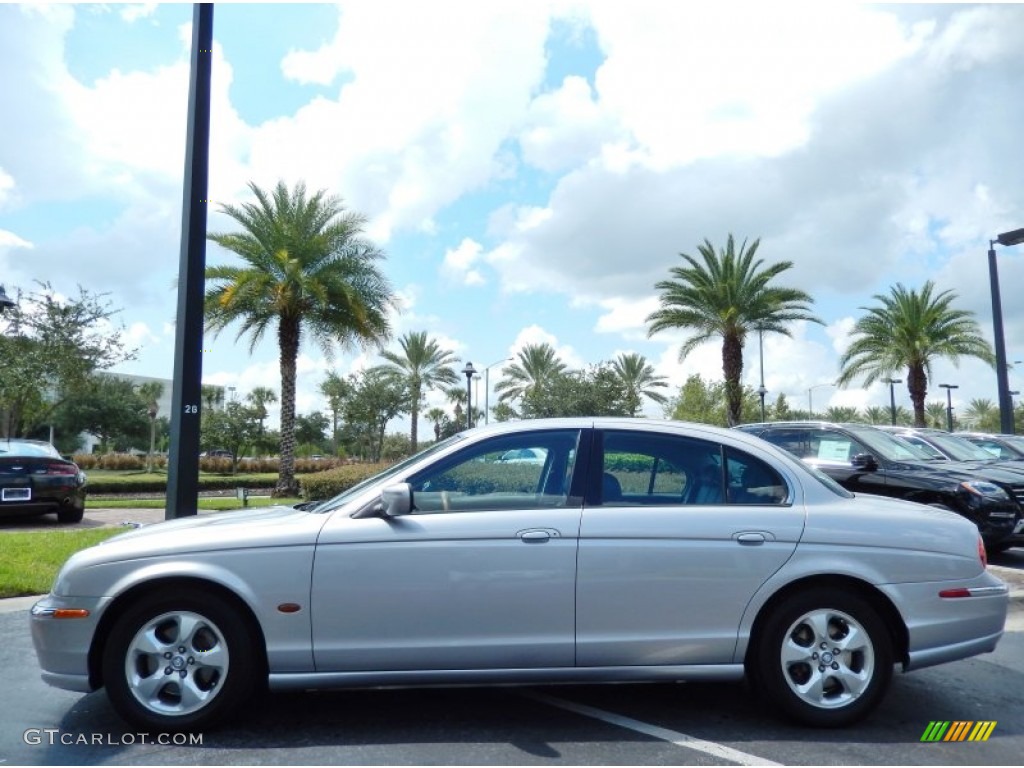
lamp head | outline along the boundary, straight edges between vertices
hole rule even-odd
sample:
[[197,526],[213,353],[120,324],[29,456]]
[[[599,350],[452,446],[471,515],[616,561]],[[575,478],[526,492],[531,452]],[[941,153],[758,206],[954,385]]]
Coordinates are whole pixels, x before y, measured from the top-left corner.
[[1004,246],[1012,246],[1024,243],[1024,228],[1006,232],[998,235],[995,241]]

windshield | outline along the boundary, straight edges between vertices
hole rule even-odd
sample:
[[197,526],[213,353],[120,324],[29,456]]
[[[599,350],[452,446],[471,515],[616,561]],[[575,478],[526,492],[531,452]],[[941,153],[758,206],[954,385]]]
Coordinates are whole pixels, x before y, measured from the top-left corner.
[[22,457],[38,457],[61,458],[59,452],[51,445],[47,443],[28,442],[16,440],[5,440],[0,443],[0,454],[4,454]]
[[976,461],[980,460],[991,461],[993,458],[992,454],[981,447],[963,438],[943,433],[941,434],[928,434],[927,439],[933,442],[952,458],[961,461]]
[[877,456],[890,461],[928,461],[932,458],[921,449],[895,436],[877,429],[856,429],[851,432]]
[[348,489],[308,510],[315,513],[321,513],[330,511],[344,504],[351,498],[363,491],[368,486],[401,473],[404,469],[426,457],[443,450],[454,443],[464,439],[464,435],[460,433],[433,445],[411,456],[384,470],[361,481]]

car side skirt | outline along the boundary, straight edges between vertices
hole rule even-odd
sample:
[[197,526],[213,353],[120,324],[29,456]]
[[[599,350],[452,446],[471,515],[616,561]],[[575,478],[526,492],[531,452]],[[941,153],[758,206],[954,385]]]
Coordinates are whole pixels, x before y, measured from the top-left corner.
[[712,665],[641,666],[471,670],[383,671],[314,673],[273,673],[269,675],[270,690],[301,690],[308,689],[482,685],[512,685],[608,682],[732,681],[740,681],[744,675],[743,664],[719,664]]

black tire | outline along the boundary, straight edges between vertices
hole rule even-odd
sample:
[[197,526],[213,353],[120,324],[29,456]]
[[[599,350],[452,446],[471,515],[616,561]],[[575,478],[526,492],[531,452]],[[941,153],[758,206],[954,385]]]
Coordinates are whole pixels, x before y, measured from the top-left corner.
[[788,717],[800,723],[816,727],[838,727],[852,724],[869,714],[883,698],[891,681],[894,659],[891,637],[878,613],[869,602],[859,596],[837,590],[818,588],[789,598],[773,608],[756,639],[747,667],[762,693]]
[[114,625],[103,652],[103,681],[113,707],[128,722],[148,731],[175,732],[207,729],[223,720],[258,690],[262,665],[250,631],[236,607],[216,594],[206,594],[193,590],[181,590],[176,594],[166,591],[147,597],[128,609]]
[[66,524],[72,524],[82,522],[84,515],[84,508],[69,506],[61,506],[57,512],[57,519],[59,523]]

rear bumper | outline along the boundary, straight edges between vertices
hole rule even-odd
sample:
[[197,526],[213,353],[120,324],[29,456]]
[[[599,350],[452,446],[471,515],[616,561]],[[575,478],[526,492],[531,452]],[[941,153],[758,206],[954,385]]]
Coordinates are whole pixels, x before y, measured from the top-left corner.
[[[994,650],[1003,632],[1009,604],[1009,587],[987,571],[973,578],[951,581],[893,584],[880,586],[901,611],[908,631],[908,652],[903,666],[906,671],[966,658]],[[939,597],[940,590],[970,590],[971,597]]]

